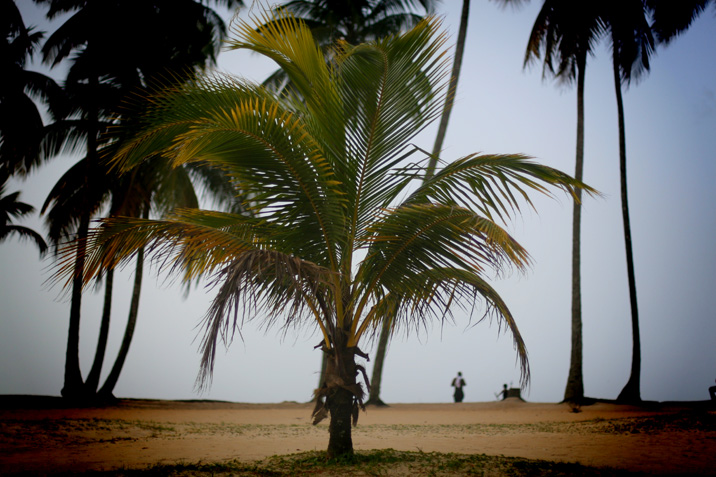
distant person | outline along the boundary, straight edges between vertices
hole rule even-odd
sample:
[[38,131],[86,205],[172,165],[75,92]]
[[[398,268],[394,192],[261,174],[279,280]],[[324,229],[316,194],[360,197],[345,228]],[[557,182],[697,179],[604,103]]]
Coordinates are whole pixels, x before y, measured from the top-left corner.
[[501,399],[504,400],[507,398],[508,394],[508,388],[507,384],[503,384],[503,389],[498,393],[495,396],[499,398],[501,395]]
[[463,402],[464,394],[463,387],[466,386],[466,383],[462,376],[462,372],[458,372],[457,376],[452,380],[451,386],[455,387],[454,395],[453,395],[455,403]]
[[711,386],[710,388],[709,386],[709,391],[710,397],[712,401],[716,401],[716,386]]

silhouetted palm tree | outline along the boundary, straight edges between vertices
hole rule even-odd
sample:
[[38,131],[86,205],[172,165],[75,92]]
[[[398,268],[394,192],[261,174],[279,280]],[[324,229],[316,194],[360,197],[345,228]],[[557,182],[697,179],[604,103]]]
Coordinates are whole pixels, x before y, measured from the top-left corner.
[[[599,13],[599,2],[576,2],[572,0],[545,0],[532,29],[528,44],[524,62],[525,66],[534,61],[539,60],[543,62],[543,74],[552,76],[562,83],[577,82],[577,127],[575,179],[581,181],[583,177],[584,145],[584,81],[588,56],[593,53],[594,47],[604,31],[604,25]],[[582,365],[581,246],[581,191],[577,190],[578,200],[574,202],[572,237],[572,291],[571,320],[572,326],[570,368],[564,397],[565,401],[579,402],[584,396]]]
[[41,114],[34,99],[40,100],[46,105],[51,116],[60,114],[62,91],[55,81],[45,75],[25,69],[29,61],[43,37],[43,32],[34,32],[32,28],[26,27],[15,2],[11,0],[0,0],[0,70],[2,74],[0,78],[0,173],[5,170],[7,175],[19,174],[25,175],[38,165],[43,157],[40,146],[44,133],[44,126]]
[[453,306],[472,308],[475,300],[482,299],[486,310],[511,330],[525,380],[529,377],[525,347],[508,307],[483,277],[488,269],[524,268],[529,259],[526,251],[492,220],[493,214],[510,217],[530,190],[548,194],[550,185],[574,194],[583,184],[554,169],[539,165],[520,155],[469,155],[446,165],[423,183],[425,168],[404,162],[419,151],[409,142],[441,112],[445,91],[444,39],[435,20],[425,21],[404,34],[358,46],[341,45],[329,66],[304,25],[289,16],[258,17],[258,25],[239,23],[230,46],[257,52],[279,62],[299,94],[293,100],[241,79],[216,75],[175,87],[153,99],[142,133],[116,156],[116,166],[128,171],[157,154],[168,155],[174,164],[207,163],[230,173],[239,192],[250,198],[255,216],[199,210],[180,210],[169,220],[107,219],[90,237],[86,282],[102,270],[130,259],[144,247],[185,280],[211,275],[217,294],[205,318],[200,383],[209,384],[219,340],[229,341],[245,320],[260,319],[267,325],[289,326],[312,322],[320,330],[323,350],[330,360],[314,414],[316,422],[330,414],[328,456],[339,457],[352,453],[351,422],[356,420],[364,392],[357,376],[366,373],[355,357],[366,357],[359,348],[362,339],[379,329],[388,316],[400,327],[420,327],[427,319],[445,320]]
[[654,52],[654,39],[652,35],[645,0],[611,0],[602,2],[602,18],[608,30],[608,38],[611,44],[614,82],[618,116],[619,148],[620,191],[630,303],[633,345],[630,378],[617,399],[622,402],[637,402],[641,400],[640,391],[641,350],[639,324],[638,306],[631,234],[627,187],[627,166],[625,121],[622,94],[622,84],[629,84],[634,79],[638,79],[640,75],[648,71],[650,57]]
[[[84,170],[80,172],[84,185],[75,190],[86,204],[78,209],[73,233],[82,241],[86,236],[90,217],[101,205],[85,193],[97,177],[92,175],[100,165],[99,150],[105,142],[115,140],[105,132],[121,113],[119,107],[122,100],[139,88],[146,87],[160,75],[171,75],[178,82],[188,72],[215,60],[225,29],[223,21],[213,10],[192,0],[35,0],[39,3],[49,4],[48,19],[65,12],[73,13],[49,38],[42,49],[46,60],[54,66],[72,54],[72,61],[64,87],[72,101],[74,115],[53,125],[46,148],[56,153],[64,148],[73,149],[85,147]],[[83,398],[85,393],[79,366],[79,332],[82,276],[84,265],[84,251],[80,248],[75,260],[75,283],[72,294],[63,396]],[[105,28],[110,24],[132,29],[132,35],[116,35]],[[234,0],[219,2],[230,6],[241,3]]]
[[6,181],[0,177],[0,243],[11,236],[17,236],[21,239],[27,239],[34,242],[37,246],[41,255],[47,250],[47,246],[42,236],[30,228],[14,224],[13,219],[21,218],[33,212],[34,208],[30,205],[19,201],[20,191],[5,195]]

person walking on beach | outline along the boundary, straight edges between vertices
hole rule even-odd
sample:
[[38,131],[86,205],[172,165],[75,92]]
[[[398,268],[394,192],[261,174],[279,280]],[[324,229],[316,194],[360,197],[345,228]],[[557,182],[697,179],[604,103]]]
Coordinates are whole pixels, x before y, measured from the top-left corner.
[[462,376],[462,372],[458,372],[457,376],[453,379],[451,384],[455,389],[453,396],[455,403],[463,402],[462,401],[464,397],[463,387],[466,386],[466,383]]

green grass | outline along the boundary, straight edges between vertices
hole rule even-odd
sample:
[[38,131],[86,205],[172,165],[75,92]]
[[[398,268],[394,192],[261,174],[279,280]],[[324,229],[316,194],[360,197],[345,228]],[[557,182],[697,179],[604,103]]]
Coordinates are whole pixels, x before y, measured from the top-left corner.
[[171,477],[187,476],[194,477],[252,476],[275,477],[304,476],[343,476],[347,477],[370,476],[516,476],[583,476],[587,477],[606,476],[632,476],[643,475],[615,469],[589,467],[578,464],[564,463],[498,456],[414,452],[388,450],[357,451],[352,458],[327,460],[325,453],[313,451],[281,456],[274,456],[255,463],[245,463],[238,461],[215,463],[189,463],[169,465],[156,465],[142,469],[126,469],[54,475],[68,475],[122,477],[135,477],[148,476]]

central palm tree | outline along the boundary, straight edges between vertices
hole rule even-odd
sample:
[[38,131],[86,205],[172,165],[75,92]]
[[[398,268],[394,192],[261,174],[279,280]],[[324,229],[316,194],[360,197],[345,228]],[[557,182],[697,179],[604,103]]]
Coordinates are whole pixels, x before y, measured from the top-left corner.
[[514,267],[524,269],[530,260],[526,250],[492,219],[512,217],[531,190],[549,194],[550,185],[572,194],[583,185],[560,171],[536,164],[521,155],[469,155],[451,162],[423,183],[425,155],[410,142],[441,110],[446,89],[447,57],[443,49],[445,40],[435,19],[428,19],[404,34],[355,46],[340,42],[328,64],[308,28],[285,12],[264,13],[253,25],[243,21],[234,25],[231,47],[252,50],[276,61],[298,91],[296,96],[278,95],[262,86],[232,77],[214,75],[170,88],[153,98],[141,132],[115,155],[114,165],[126,171],[161,153],[177,166],[194,163],[209,164],[227,172],[253,212],[235,214],[204,210],[178,210],[167,220],[108,218],[90,236],[85,280],[130,259],[142,248],[170,272],[180,273],[185,281],[208,276],[217,293],[203,322],[202,361],[198,384],[208,386],[220,342],[228,343],[244,321],[261,319],[265,324],[289,327],[313,322],[322,337],[319,346],[329,357],[325,378],[317,392],[314,423],[330,415],[328,458],[352,455],[351,425],[357,418],[368,380],[356,357],[366,357],[359,347],[365,338],[377,333],[386,317],[392,317],[392,327],[419,328],[431,320],[450,320],[455,307],[470,314],[481,301],[484,316],[491,315],[511,330],[525,382],[530,377],[525,346],[509,308],[485,278],[488,272]]
[[[600,2],[575,2],[571,0],[545,0],[536,20],[529,39],[524,62],[525,66],[532,61],[539,59],[543,60],[543,74],[556,77],[558,81],[567,84],[577,80],[577,125],[575,171],[575,179],[582,181],[584,162],[584,89],[587,59],[604,31],[604,22],[599,13]],[[582,353],[581,252],[581,190],[576,190],[578,200],[574,202],[573,215],[572,240],[572,290],[571,313],[571,348],[569,373],[564,396],[566,402],[580,402],[584,397]]]

